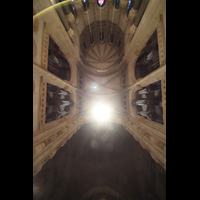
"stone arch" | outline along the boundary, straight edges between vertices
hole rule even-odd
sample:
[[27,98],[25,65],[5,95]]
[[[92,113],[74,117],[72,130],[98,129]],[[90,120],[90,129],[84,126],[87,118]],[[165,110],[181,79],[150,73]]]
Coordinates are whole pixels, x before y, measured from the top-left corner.
[[99,198],[99,200],[103,199],[101,200],[107,200],[107,198],[103,197],[105,194],[110,196],[112,198],[119,200],[124,200],[124,198],[115,190],[109,187],[101,186],[97,187],[95,187],[91,189],[83,195],[82,199],[80,200],[84,200],[91,199],[96,196],[98,195],[102,197]]

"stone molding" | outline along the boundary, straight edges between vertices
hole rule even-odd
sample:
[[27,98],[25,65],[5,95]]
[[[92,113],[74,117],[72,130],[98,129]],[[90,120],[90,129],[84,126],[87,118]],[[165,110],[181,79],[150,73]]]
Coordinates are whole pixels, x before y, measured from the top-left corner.
[[[135,138],[135,140],[139,142],[142,147],[148,151],[156,163],[159,163],[166,171],[166,140],[160,138],[155,135],[155,129],[151,129],[154,131],[150,132],[148,128],[147,129],[143,126],[136,120],[131,117],[129,117],[123,124],[124,128]],[[160,135],[162,134],[166,137],[163,133],[159,133]],[[148,127],[148,125],[144,126],[147,127]]]
[[42,68],[43,67],[36,65],[34,62],[33,64],[33,73],[38,74],[40,76],[44,77],[44,79],[45,81],[50,83],[51,84],[52,84],[61,88],[66,88],[64,87],[69,86],[71,89],[76,90],[77,90],[77,88],[69,84],[69,83],[66,79],[65,81],[61,79],[47,70]]
[[159,53],[159,58],[160,64],[161,66],[165,64],[166,62],[166,46],[165,41],[164,28],[164,24],[162,15],[160,15],[160,19],[157,26],[157,37],[158,41]]
[[37,136],[37,139],[40,135],[40,139],[35,140],[34,136],[33,138],[34,142],[33,143],[33,176],[34,176],[40,171],[42,167],[49,159],[53,158],[53,157],[60,148],[64,146],[64,145],[72,136],[75,133],[80,129],[83,124],[83,120],[78,117],[73,118],[75,119],[70,119],[66,117],[65,117],[63,122],[55,127],[52,133],[45,136],[45,130],[44,132],[40,131],[35,137]]
[[34,9],[33,10],[33,32],[36,32],[38,30],[39,26],[39,21],[37,15],[36,17],[36,13]]
[[36,43],[34,37],[33,40],[33,58],[36,56],[37,52],[37,48]]
[[42,67],[43,69],[47,69],[48,67],[48,56],[49,40],[49,33],[46,27],[46,22],[44,22],[43,29],[42,44]]

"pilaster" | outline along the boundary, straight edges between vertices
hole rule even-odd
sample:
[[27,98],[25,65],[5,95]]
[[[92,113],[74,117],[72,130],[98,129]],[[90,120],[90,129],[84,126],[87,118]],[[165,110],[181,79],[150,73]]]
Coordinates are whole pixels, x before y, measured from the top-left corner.
[[58,120],[56,120],[57,125],[52,127],[48,129],[49,128],[39,131],[37,131],[33,136],[33,176],[35,176],[41,169],[44,164],[56,154],[60,147],[64,146],[65,143],[71,138],[73,134],[77,132],[78,128],[79,130],[83,124],[83,120],[78,116],[77,116],[72,119],[70,119],[66,117],[64,117]]
[[124,127],[135,139],[137,141],[141,144],[141,146],[149,152],[154,161],[158,163],[166,170],[166,141],[165,134],[157,130],[157,132],[155,135],[156,129],[150,129],[145,123],[141,122],[142,118],[139,118],[139,120],[136,120],[129,116],[128,118],[123,125]]

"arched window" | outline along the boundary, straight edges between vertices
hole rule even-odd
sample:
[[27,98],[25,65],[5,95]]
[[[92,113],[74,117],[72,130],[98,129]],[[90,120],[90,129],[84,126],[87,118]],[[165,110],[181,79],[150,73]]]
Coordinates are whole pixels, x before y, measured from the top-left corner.
[[113,3],[116,9],[119,9],[119,1],[121,0],[113,0]]
[[72,0],[72,7],[75,14],[76,12],[74,5],[74,0]]
[[90,42],[90,44],[94,44],[94,41],[93,34],[89,36]]
[[110,43],[113,44],[114,40],[114,34],[111,34],[110,39]]
[[97,0],[97,5],[99,6],[103,6],[105,4],[105,0]]
[[99,38],[102,43],[104,40],[104,32],[100,32],[99,34]]
[[48,71],[52,73],[57,76],[63,80],[65,80],[70,81],[71,75],[71,71],[70,66],[67,60],[63,54],[60,50],[58,46],[49,34],[49,43],[48,60],[48,68],[47,66]]
[[124,74],[122,78],[122,84],[121,82],[122,86],[123,90],[126,86],[126,74]]
[[87,48],[86,43],[84,42],[83,41],[83,45],[86,51]]
[[87,11],[88,7],[89,9],[89,4],[88,0],[84,0],[82,1],[83,3],[83,7],[84,11]]
[[129,9],[131,4],[131,0],[129,0],[127,8],[128,11]]
[[118,43],[118,49],[120,47],[121,41],[120,39]]

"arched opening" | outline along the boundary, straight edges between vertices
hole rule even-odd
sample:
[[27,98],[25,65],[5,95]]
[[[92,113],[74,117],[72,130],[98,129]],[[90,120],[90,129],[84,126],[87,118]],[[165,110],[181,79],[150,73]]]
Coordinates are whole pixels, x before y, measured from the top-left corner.
[[65,80],[70,81],[71,77],[71,71],[70,66],[67,60],[64,55],[60,50],[58,46],[49,34],[49,43],[48,60],[48,71],[49,71],[63,80]]
[[135,67],[135,75],[136,79],[142,78],[144,77],[156,69],[160,66],[159,57],[158,44],[157,35],[157,31],[156,29],[148,41],[145,48],[144,48],[142,53],[138,58]]
[[89,37],[90,43],[92,46],[94,43],[94,38],[92,33]]
[[118,8],[119,10],[119,4],[120,0],[113,0],[113,4],[117,10]]
[[99,32],[99,38],[100,42],[103,42],[104,40],[104,31],[100,31],[102,32]]
[[46,114],[45,123],[47,123],[58,119],[64,116],[69,115],[70,111],[70,107],[74,105],[73,99],[72,101],[71,99],[71,95],[69,91],[66,91],[56,86],[49,83],[47,83],[46,106]]
[[81,1],[83,2],[83,7],[84,11],[87,11],[89,8],[89,2],[90,1],[86,0]]
[[104,6],[106,0],[97,0],[97,5],[101,7]]
[[84,49],[87,50],[87,47],[85,42],[84,40],[83,45]]
[[[166,171],[152,159],[150,155],[121,125],[113,123],[104,124],[103,126],[97,123],[89,123],[84,125],[67,141],[65,145],[58,150],[54,157],[46,162],[39,173],[33,177],[33,199],[41,200],[42,199],[54,199],[59,200],[64,199],[73,200],[71,199],[98,200],[102,197],[115,200],[118,199],[133,199],[148,200],[152,199],[161,200],[166,200],[166,191],[165,184]],[[114,190],[119,195],[117,199],[114,193],[109,193]],[[111,190],[104,188],[101,190],[100,186],[109,187]],[[90,196],[84,195],[92,191]],[[94,188],[99,188],[95,193]]]
[[133,6],[134,2],[133,0],[129,0],[128,2],[127,9],[127,15],[128,15],[130,11]]
[[157,122],[161,124],[163,124],[163,113],[162,100],[161,81],[157,81],[147,86],[142,88],[141,90],[137,90],[135,93],[135,98],[131,100],[132,107],[133,105],[136,109],[137,116],[138,115],[142,116],[149,120]]
[[114,34],[111,34],[110,37],[110,43],[113,44],[114,42]]

